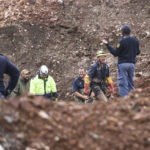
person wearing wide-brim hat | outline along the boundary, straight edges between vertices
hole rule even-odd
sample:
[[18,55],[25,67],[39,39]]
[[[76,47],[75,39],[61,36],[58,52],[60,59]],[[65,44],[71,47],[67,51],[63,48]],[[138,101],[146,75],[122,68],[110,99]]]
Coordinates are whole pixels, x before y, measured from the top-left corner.
[[106,94],[106,92],[107,84],[110,88],[110,94],[112,94],[114,93],[114,89],[113,82],[110,76],[109,69],[108,65],[105,62],[105,56],[107,55],[103,50],[99,50],[96,55],[97,59],[97,61],[93,64],[88,72],[88,73],[85,77],[85,84],[84,93],[87,93],[88,91],[89,86],[90,84],[91,92],[92,93],[94,93],[96,101],[97,100],[99,100],[108,101],[108,100],[105,94]]

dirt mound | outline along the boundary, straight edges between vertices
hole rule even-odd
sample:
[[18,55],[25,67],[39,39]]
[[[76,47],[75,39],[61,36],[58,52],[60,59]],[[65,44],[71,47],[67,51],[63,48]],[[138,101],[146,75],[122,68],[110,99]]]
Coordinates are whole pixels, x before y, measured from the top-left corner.
[[69,102],[62,102],[54,103],[40,97],[32,97],[26,96],[16,99],[12,99],[8,101],[4,101],[0,100],[0,140],[1,146],[7,150],[34,150],[32,149],[41,150],[51,150],[49,149],[58,150],[81,150],[85,149],[90,150],[102,150],[115,149],[122,150],[126,149],[131,150],[135,149],[140,150],[146,150],[150,149],[149,129],[150,121],[150,100],[149,102],[150,95],[147,89],[150,89],[148,84],[147,84],[150,80],[150,78],[147,78],[140,82],[140,87],[123,100],[124,99],[114,99],[107,103],[100,102],[96,102],[93,104],[89,104],[81,105]]

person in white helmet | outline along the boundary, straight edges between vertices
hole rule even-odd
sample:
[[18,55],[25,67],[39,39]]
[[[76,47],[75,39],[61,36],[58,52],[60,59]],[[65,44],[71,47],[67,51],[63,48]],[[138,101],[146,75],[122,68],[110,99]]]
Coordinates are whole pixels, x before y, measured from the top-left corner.
[[57,93],[56,84],[52,76],[48,75],[48,69],[46,65],[43,65],[40,67],[39,74],[34,77],[31,81],[30,86],[30,90],[29,90],[31,94],[40,96],[44,96],[45,98],[52,99],[52,97],[54,97],[56,102],[57,100],[58,95]]

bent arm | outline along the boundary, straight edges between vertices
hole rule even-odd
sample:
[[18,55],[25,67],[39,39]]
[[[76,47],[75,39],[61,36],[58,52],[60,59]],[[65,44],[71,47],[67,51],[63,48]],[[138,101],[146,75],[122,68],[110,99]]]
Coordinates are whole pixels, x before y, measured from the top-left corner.
[[119,56],[120,53],[122,49],[122,45],[121,45],[120,41],[116,44],[118,45],[114,48],[110,45],[109,44],[109,43],[106,44],[107,48],[112,55],[116,57]]
[[6,86],[6,92],[8,90],[12,91],[15,87],[19,78],[20,73],[17,67],[12,63],[8,60],[7,61],[7,67],[6,72],[10,77],[8,84],[7,88]]
[[50,83],[52,95],[53,96],[56,98],[58,97],[57,88],[56,89],[56,84],[53,78],[51,76],[50,81],[51,85]]
[[20,89],[19,82],[18,82],[15,88],[12,92],[11,95],[12,97],[19,96],[20,95],[20,91],[19,93]]
[[80,94],[77,90],[76,92],[73,93],[73,95],[83,99],[85,100],[89,98],[85,95]]

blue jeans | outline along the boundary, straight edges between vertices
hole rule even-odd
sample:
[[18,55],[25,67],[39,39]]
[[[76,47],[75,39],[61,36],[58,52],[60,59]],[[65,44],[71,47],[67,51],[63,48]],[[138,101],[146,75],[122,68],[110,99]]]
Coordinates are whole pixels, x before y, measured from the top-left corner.
[[128,93],[132,90],[134,90],[134,80],[133,82],[135,68],[133,63],[120,63],[122,64],[118,64],[118,77],[119,91],[120,97],[124,97],[124,96],[128,95]]

